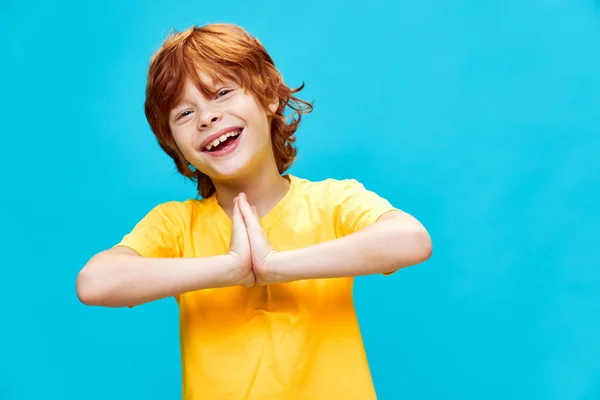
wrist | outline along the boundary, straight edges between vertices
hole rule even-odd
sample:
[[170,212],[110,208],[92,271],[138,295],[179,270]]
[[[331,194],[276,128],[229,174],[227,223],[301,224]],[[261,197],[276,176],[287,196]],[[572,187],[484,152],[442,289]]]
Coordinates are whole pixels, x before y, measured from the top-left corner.
[[250,287],[254,285],[255,279],[252,269],[244,266],[244,263],[236,253],[232,252],[229,252],[222,256],[225,261],[225,274],[227,282],[227,286],[241,286]]
[[290,282],[294,280],[285,274],[285,264],[287,257],[287,252],[272,251],[268,256],[265,261],[264,269],[265,273],[265,278],[268,283],[273,283],[278,284]]

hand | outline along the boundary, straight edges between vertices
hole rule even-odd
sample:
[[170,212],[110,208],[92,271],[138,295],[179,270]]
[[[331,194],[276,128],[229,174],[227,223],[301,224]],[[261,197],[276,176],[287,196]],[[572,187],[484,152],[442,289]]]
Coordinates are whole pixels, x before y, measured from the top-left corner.
[[234,198],[234,204],[232,222],[232,233],[230,247],[227,253],[234,258],[239,274],[236,278],[236,283],[246,287],[252,287],[255,283],[255,277],[252,266],[253,264],[248,233],[244,220],[241,213],[239,202],[239,197]]
[[273,272],[269,267],[268,261],[271,257],[276,252],[268,241],[266,234],[260,224],[260,221],[255,207],[250,206],[244,193],[241,193],[238,197],[237,206],[238,204],[246,228],[250,246],[252,268],[257,284],[262,285],[275,282],[275,276],[273,276]]

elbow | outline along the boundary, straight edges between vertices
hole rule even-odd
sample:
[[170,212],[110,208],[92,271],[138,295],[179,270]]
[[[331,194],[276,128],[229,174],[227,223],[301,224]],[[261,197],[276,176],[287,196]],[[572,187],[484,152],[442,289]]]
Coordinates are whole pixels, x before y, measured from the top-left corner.
[[98,290],[95,286],[93,282],[93,277],[91,273],[84,268],[83,270],[79,272],[76,282],[76,293],[79,300],[82,304],[90,306],[99,305],[101,297]]
[[410,227],[400,225],[395,228],[397,229],[392,235],[393,239],[388,248],[394,249],[390,256],[392,265],[388,271],[383,273],[388,275],[394,272],[407,267],[423,263],[429,259],[432,255],[432,240],[427,230],[420,224],[415,224]]
[[391,240],[390,247],[394,249],[395,253],[395,262],[401,268],[422,263],[428,260],[432,255],[432,241],[429,233],[425,227],[417,220],[413,217],[407,214],[390,214],[386,219],[392,221],[389,226],[392,231],[390,235]]
[[416,253],[417,263],[422,263],[428,260],[432,255],[432,241],[430,236],[428,232],[425,228],[421,228],[416,234]]
[[431,238],[427,231],[426,230],[423,236],[425,237],[422,240],[420,256],[421,254],[421,263],[427,261],[432,255],[432,251],[433,251]]
[[97,259],[92,259],[79,273],[76,280],[76,293],[77,297],[82,304],[90,306],[102,306],[106,304],[107,291],[102,283],[103,279],[97,272],[102,269],[102,265],[97,265]]
[[[398,256],[402,259],[402,263],[407,266],[421,264],[428,260],[432,255],[432,241],[427,229],[420,227],[413,230],[409,240],[410,244],[408,253],[402,254]],[[399,246],[397,247],[401,248],[404,246]]]

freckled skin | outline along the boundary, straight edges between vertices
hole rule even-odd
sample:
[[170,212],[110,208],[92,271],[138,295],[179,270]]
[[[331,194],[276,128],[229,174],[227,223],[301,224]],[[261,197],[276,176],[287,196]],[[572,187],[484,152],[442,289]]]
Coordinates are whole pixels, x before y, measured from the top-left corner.
[[[172,110],[169,121],[172,134],[178,146],[188,161],[197,169],[210,177],[217,186],[221,182],[233,182],[247,180],[249,175],[257,175],[266,170],[276,169],[270,135],[270,119],[267,112],[252,94],[234,83],[216,86],[212,85],[217,93],[214,98],[206,98],[188,79],[183,102]],[[233,127],[244,128],[237,147],[233,152],[221,157],[215,157],[199,148],[206,138],[224,128]],[[269,112],[277,111],[275,103]]]

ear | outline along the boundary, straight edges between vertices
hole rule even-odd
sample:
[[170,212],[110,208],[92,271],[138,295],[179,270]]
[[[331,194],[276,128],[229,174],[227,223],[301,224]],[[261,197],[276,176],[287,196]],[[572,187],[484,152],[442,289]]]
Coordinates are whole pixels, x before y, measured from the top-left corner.
[[278,97],[276,98],[268,104],[269,115],[274,115],[279,107],[279,99]]

